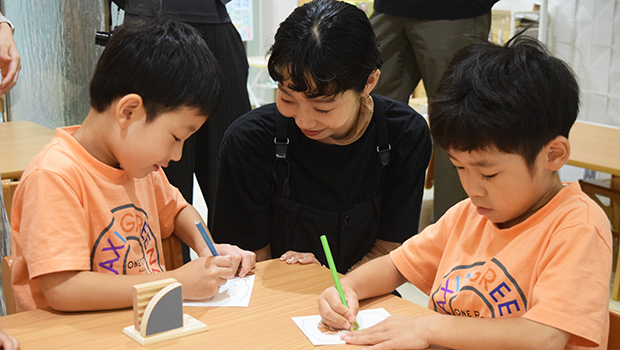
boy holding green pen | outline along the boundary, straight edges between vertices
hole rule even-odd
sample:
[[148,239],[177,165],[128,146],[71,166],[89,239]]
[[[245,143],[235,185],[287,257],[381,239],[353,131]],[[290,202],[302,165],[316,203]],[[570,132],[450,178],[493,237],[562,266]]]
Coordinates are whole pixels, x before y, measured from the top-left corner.
[[458,172],[469,198],[455,205],[436,223],[410,239],[389,255],[378,258],[349,273],[340,282],[349,307],[345,308],[335,287],[328,288],[318,298],[319,311],[326,325],[337,328],[349,328],[359,309],[358,300],[389,293],[408,280],[429,295],[429,307],[438,313],[428,316],[393,316],[373,327],[358,331],[341,333],[342,339],[351,344],[371,344],[373,349],[421,349],[434,345],[457,349],[606,349],[609,326],[608,296],[612,262],[612,243],[609,221],[600,207],[581,191],[578,183],[561,183],[558,172],[570,155],[569,132],[578,114],[579,94],[577,82],[566,64],[548,54],[539,42],[520,35],[501,48],[485,41],[460,50],[449,65],[429,106],[429,121],[434,142],[446,150]]

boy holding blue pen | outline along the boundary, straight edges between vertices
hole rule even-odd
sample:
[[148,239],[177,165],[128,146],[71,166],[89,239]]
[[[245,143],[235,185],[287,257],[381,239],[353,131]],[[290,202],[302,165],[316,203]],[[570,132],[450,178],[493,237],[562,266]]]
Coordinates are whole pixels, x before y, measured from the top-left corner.
[[429,120],[433,140],[447,152],[469,197],[452,208],[436,223],[410,239],[388,256],[378,258],[347,274],[340,282],[349,307],[344,307],[334,286],[326,290],[318,298],[320,314],[327,326],[349,328],[359,309],[358,300],[385,294],[408,280],[429,295],[429,307],[438,313],[428,316],[393,316],[371,328],[354,332],[342,333],[341,337],[349,344],[371,344],[373,349],[421,349],[434,345],[457,349],[606,349],[609,326],[608,298],[612,261],[612,242],[609,221],[600,207],[581,191],[578,183],[561,183],[558,172],[570,155],[569,132],[578,114],[579,94],[577,82],[565,63],[549,55],[539,42],[520,35],[502,47],[485,42],[468,46],[457,53],[449,65],[429,106]]
[[[24,173],[15,194],[12,216],[13,285],[18,312],[50,306],[61,311],[97,310],[130,307],[132,303],[132,285],[172,277],[183,285],[184,300],[206,299],[214,295],[220,286],[237,273],[242,276],[254,267],[255,254],[227,244],[215,244],[219,257],[212,254],[195,223],[203,224],[199,214],[167,180],[162,168],[180,158],[184,141],[197,131],[217,107],[222,81],[219,66],[203,40],[190,26],[175,21],[165,20],[137,25],[124,25],[115,31],[98,62],[90,88],[91,110],[82,125],[57,129],[57,136],[35,157]],[[161,241],[173,233],[199,253],[199,258],[173,271],[165,271]]]

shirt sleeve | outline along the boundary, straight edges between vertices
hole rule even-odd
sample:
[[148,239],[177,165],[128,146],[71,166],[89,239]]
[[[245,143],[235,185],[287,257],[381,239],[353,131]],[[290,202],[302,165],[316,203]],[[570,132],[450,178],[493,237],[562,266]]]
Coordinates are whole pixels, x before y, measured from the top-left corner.
[[420,233],[410,238],[400,247],[390,253],[391,258],[396,267],[404,277],[427,295],[431,293],[433,285],[447,242],[448,234],[451,230],[446,225],[447,220],[442,218],[435,224],[429,226]]
[[159,172],[153,173],[153,185],[156,197],[159,218],[160,222],[159,221],[162,239],[169,237],[174,232],[174,220],[177,214],[189,204],[177,188],[170,184],[163,170],[159,168]]
[[572,334],[568,344],[591,347],[602,343],[602,337],[608,334],[602,330],[608,328],[607,322],[609,291],[609,285],[600,281],[610,281],[612,261],[611,247],[594,225],[587,223],[582,223],[562,230],[555,234],[548,244],[541,262],[537,279],[533,292],[532,306],[522,317],[563,330]]
[[90,270],[90,245],[88,232],[87,213],[79,195],[71,184],[57,174],[48,171],[40,170],[30,174],[26,179],[22,179],[19,196],[22,215],[17,227],[13,228],[20,233],[21,250],[28,267],[29,277],[33,278],[45,274],[59,271],[78,270]]

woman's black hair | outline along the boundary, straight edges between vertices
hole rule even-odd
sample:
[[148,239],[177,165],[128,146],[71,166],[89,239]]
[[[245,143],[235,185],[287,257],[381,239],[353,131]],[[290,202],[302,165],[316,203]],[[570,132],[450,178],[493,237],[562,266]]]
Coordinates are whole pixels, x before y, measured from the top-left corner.
[[310,98],[320,96],[332,96],[351,89],[359,93],[363,90],[370,74],[382,65],[381,53],[372,27],[365,13],[356,7],[343,1],[329,0],[315,0],[295,9],[280,25],[275,36],[275,41],[270,50],[268,68],[271,78],[280,83],[286,81],[287,87],[298,92],[305,92]]

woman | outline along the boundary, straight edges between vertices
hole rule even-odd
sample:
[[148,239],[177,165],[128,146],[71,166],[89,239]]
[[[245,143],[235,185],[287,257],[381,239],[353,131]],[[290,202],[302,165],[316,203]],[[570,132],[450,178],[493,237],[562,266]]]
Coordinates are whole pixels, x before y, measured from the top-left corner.
[[327,236],[338,271],[345,273],[356,263],[387,253],[417,232],[425,172],[431,153],[431,142],[427,125],[422,117],[405,104],[381,96],[369,95],[380,77],[381,55],[373,30],[364,12],[347,3],[333,0],[322,0],[308,3],[298,8],[280,25],[271,48],[268,66],[270,75],[278,84],[276,103],[253,110],[235,121],[227,131],[221,146],[213,228],[214,239],[227,241],[256,252],[258,260],[280,257],[290,263],[327,263],[319,236]]

